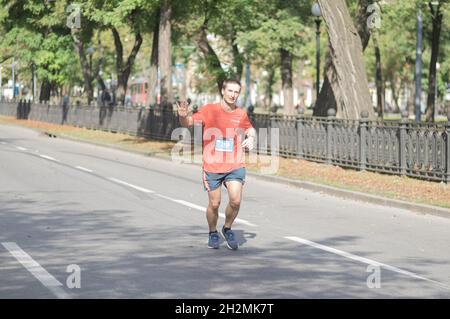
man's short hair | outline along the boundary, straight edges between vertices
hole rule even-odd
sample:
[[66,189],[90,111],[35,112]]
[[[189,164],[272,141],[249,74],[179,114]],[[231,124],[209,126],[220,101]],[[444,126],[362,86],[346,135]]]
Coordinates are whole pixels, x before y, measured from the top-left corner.
[[235,79],[225,79],[222,83],[222,87],[220,88],[225,89],[228,84],[237,84],[241,87],[242,87],[240,81],[239,81]]

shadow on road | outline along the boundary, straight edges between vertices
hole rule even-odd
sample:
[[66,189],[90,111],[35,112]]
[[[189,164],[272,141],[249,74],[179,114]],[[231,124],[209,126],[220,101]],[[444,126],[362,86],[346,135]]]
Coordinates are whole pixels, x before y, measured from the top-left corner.
[[[204,227],[186,213],[168,213],[160,209],[135,210],[131,209],[74,209],[79,203],[74,199],[33,201],[26,197],[13,199],[11,194],[0,194],[0,242],[15,242],[65,286],[68,275],[65,268],[72,263],[81,267],[81,289],[64,289],[76,298],[295,298],[389,298],[422,296],[433,298],[440,297],[449,298],[448,292],[437,288],[431,284],[388,271],[383,269],[380,289],[369,289],[365,280],[371,274],[366,271],[367,266],[315,248],[295,243],[266,232],[248,230],[241,226],[236,226],[235,231],[242,247],[236,251],[228,250],[223,243],[218,251],[206,248],[207,235]],[[8,276],[10,269],[0,265],[0,298],[6,298],[10,295],[21,295],[25,298],[40,298],[28,295],[25,278]],[[343,236],[323,239],[319,243],[337,248],[341,245],[357,241],[356,237]],[[415,265],[437,263],[448,264],[446,260],[425,260],[415,260]],[[9,256],[8,264],[21,268],[0,244],[1,256]],[[167,214],[179,222],[171,225],[161,218],[162,214]],[[430,275],[412,265],[410,271],[420,271],[423,276]],[[361,251],[360,254],[370,258],[370,253]]]

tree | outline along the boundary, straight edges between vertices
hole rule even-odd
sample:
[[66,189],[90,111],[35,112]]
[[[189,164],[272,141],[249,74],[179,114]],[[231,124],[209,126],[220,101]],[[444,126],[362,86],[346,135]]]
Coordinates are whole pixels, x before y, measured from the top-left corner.
[[[433,49],[433,17],[431,11],[426,9],[427,2],[417,0],[405,2],[393,1],[386,2],[382,5],[381,28],[376,31],[376,39],[379,44],[380,56],[384,58],[380,69],[383,76],[382,84],[391,90],[393,97],[393,105],[386,104],[387,108],[395,112],[405,110],[414,115],[414,101],[415,91],[414,82],[415,74],[416,20],[416,14],[419,6],[422,6],[423,18],[423,61],[424,65],[422,79],[423,87],[429,87],[433,72],[429,71],[432,63]],[[448,58],[450,49],[448,32],[440,34],[439,53],[434,55],[440,64],[440,68],[436,72],[436,87],[429,91],[428,97],[437,95],[436,107],[440,106],[438,101],[444,97],[445,91],[445,82],[448,77]],[[366,50],[365,58],[368,74],[376,74],[377,62],[372,50]],[[442,30],[448,29],[448,17],[450,13],[449,6],[442,3],[439,11],[443,14],[442,25]]]
[[[87,47],[85,43],[89,41],[89,40],[82,41],[83,38],[90,39],[92,36],[93,29],[84,28],[83,30],[89,30],[86,32],[80,32],[76,29],[72,29],[71,33],[75,49],[78,53],[82,72],[84,81],[84,85],[87,95],[87,101],[88,105],[91,105],[94,95],[93,81],[97,76],[99,72],[99,64],[93,68],[86,55],[88,53],[89,47]],[[91,56],[94,52],[90,52]],[[92,62],[92,55],[91,58]]]
[[148,103],[151,105],[155,105],[157,102],[157,94],[155,94],[155,88],[157,87],[158,73],[158,64],[159,36],[160,12],[159,7],[156,13],[156,18],[154,22],[152,33],[152,48],[150,58],[150,65],[148,85]]
[[338,0],[330,2],[322,0],[318,0],[327,29],[330,41],[330,53],[332,62],[330,70],[334,72],[327,72],[325,76],[328,78],[335,98],[337,111],[335,115],[339,118],[359,119],[362,111],[367,112],[370,119],[374,117],[373,109],[371,105],[368,87],[368,83],[365,71],[362,54],[362,45],[360,36],[359,36],[351,18],[347,6],[343,0]]
[[199,49],[202,53],[208,67],[208,71],[212,74],[215,79],[217,86],[220,92],[223,81],[228,77],[227,72],[223,69],[219,58],[215,51],[210,44],[207,35],[208,24],[209,20],[205,16],[205,20],[200,28],[198,29],[198,33],[195,39]]
[[[404,107],[400,102],[403,101],[410,109],[410,114],[414,113],[414,75],[415,53],[416,38],[415,34],[416,30],[416,4],[414,1],[401,3],[401,2],[392,1],[382,5],[381,28],[376,31],[376,41],[379,45],[380,55],[383,59],[380,73],[383,75],[382,85],[390,88],[393,96],[393,105],[386,105],[391,111],[398,112]],[[377,60],[372,51],[367,50],[366,59],[366,64],[369,74],[377,74]],[[380,81],[375,78],[378,88]],[[375,41],[373,46],[376,47]]]
[[[205,0],[203,1],[190,4],[194,14],[200,18],[191,17],[190,22],[191,26],[188,26],[188,31],[195,42],[207,66],[208,71],[214,79],[219,90],[220,91],[223,80],[227,78],[241,79],[243,71],[243,52],[239,48],[236,39],[238,33],[244,25],[248,25],[248,20],[241,20],[252,12],[254,0],[245,2],[241,0],[217,1],[211,1]],[[221,58],[216,51],[218,49],[223,52]],[[228,60],[224,64],[222,60]],[[221,48],[222,45],[227,48]]]
[[284,101],[284,114],[289,115],[295,115],[293,89],[293,62],[295,57],[301,56],[302,47],[305,42],[303,21],[307,21],[309,16],[305,13],[310,9],[308,3],[303,2],[299,3],[295,1],[265,1],[265,6],[257,6],[258,15],[253,24],[253,29],[238,33],[238,43],[252,53],[251,56],[260,60],[260,64],[264,67],[268,69],[267,94],[271,101],[271,87],[275,74],[273,68],[279,67]]
[[[83,13],[88,20],[96,23],[97,27],[102,30],[106,29],[111,31],[114,40],[116,61],[115,62],[118,86],[117,87],[117,100],[120,104],[124,104],[129,77],[143,40],[142,35],[143,30],[150,30],[154,22],[155,13],[158,5],[158,1],[129,0],[125,1],[117,0],[90,0],[83,4],[84,8]],[[133,34],[135,39],[128,55],[124,60],[124,47],[120,30],[125,29]]]
[[160,85],[161,105],[165,105],[173,101],[172,90],[172,60],[171,37],[171,23],[172,7],[171,0],[161,0],[159,25],[158,48],[158,64],[160,68]]
[[[343,101],[337,102],[339,97],[343,92],[339,92],[342,88],[336,85],[336,81],[341,75],[336,74],[336,67],[333,60],[333,50],[331,42],[331,36],[329,32],[330,43],[329,41],[329,51],[327,52],[324,69],[324,81],[314,108],[313,116],[327,116],[327,111],[331,108],[336,110],[337,116],[342,117],[359,118],[361,111],[365,110],[369,113],[369,117],[373,117],[373,111],[368,99],[368,84],[366,91],[364,104],[361,104],[361,110],[359,109],[358,104],[354,104],[353,109],[350,114],[346,109],[348,106],[341,105]],[[341,12],[339,10],[344,10],[341,15],[342,19],[345,12],[346,24],[342,24],[339,32],[332,31],[337,45],[339,45],[338,38],[346,34],[349,35],[352,33],[359,36],[359,45],[357,38],[353,39],[353,45],[357,47],[347,51],[351,51],[355,53],[355,57],[360,56],[359,52],[363,52],[367,46],[370,38],[370,31],[367,25],[367,21],[369,17],[367,7],[374,1],[368,0],[358,0],[356,12],[355,27],[349,18],[348,10],[344,2],[333,2],[333,7],[335,11],[330,12],[331,18],[334,12]],[[333,19],[329,19],[332,24],[330,27],[325,19],[329,31],[338,26]],[[349,67],[353,65],[352,61],[347,61]],[[351,37],[344,36],[344,39],[351,39]],[[341,29],[349,28],[345,32]],[[359,77],[365,73],[360,72]],[[319,2],[322,9],[322,4],[319,0]],[[353,50],[360,50],[356,52]]]
[[61,1],[57,3],[36,0],[26,1],[19,0],[14,2],[4,0],[0,2],[0,25],[4,32],[2,39],[2,49],[0,53],[5,59],[14,57],[21,67],[22,79],[31,78],[35,75],[42,81],[39,100],[47,102],[52,94],[58,94],[58,88],[63,85],[80,82],[78,66],[73,64],[74,56],[70,39],[70,30],[65,25],[65,2]]
[[376,77],[377,99],[377,112],[379,120],[383,120],[384,111],[385,107],[385,95],[384,84],[382,74],[381,56],[380,49],[378,42],[378,35],[374,34],[372,38],[373,43],[376,62],[376,72],[375,79]]

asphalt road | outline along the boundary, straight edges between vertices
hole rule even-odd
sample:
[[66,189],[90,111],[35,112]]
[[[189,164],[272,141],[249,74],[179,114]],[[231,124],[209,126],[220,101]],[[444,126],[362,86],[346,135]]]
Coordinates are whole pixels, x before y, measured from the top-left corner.
[[[281,184],[264,181],[251,176],[247,177],[239,219],[234,228],[241,245],[238,251],[229,251],[223,242],[219,250],[207,249],[207,229],[204,210],[208,201],[201,182],[201,169],[198,165],[183,164],[88,144],[54,138],[24,128],[0,125],[0,298],[450,298],[450,219],[414,213],[406,210],[342,199]],[[227,202],[226,192],[223,188],[221,214]],[[221,216],[219,227],[224,223]]]

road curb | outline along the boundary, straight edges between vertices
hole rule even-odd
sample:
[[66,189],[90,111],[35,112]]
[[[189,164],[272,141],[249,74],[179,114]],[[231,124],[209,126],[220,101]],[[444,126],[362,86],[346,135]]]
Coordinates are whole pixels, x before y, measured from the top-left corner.
[[[311,191],[323,193],[341,198],[365,202],[373,204],[398,208],[404,209],[424,215],[432,215],[446,218],[450,218],[450,209],[424,204],[412,203],[400,200],[392,199],[380,196],[342,189],[325,185],[306,181],[296,180],[278,176],[264,175],[248,171],[247,172],[248,175],[258,179],[296,187],[309,190]],[[58,135],[58,137],[69,140],[105,147],[111,148],[132,153],[156,158],[171,161],[169,157],[162,156],[157,153],[147,153],[130,150],[114,145],[85,140],[67,136],[63,134]],[[190,163],[193,165],[200,166],[200,164],[194,163]]]

